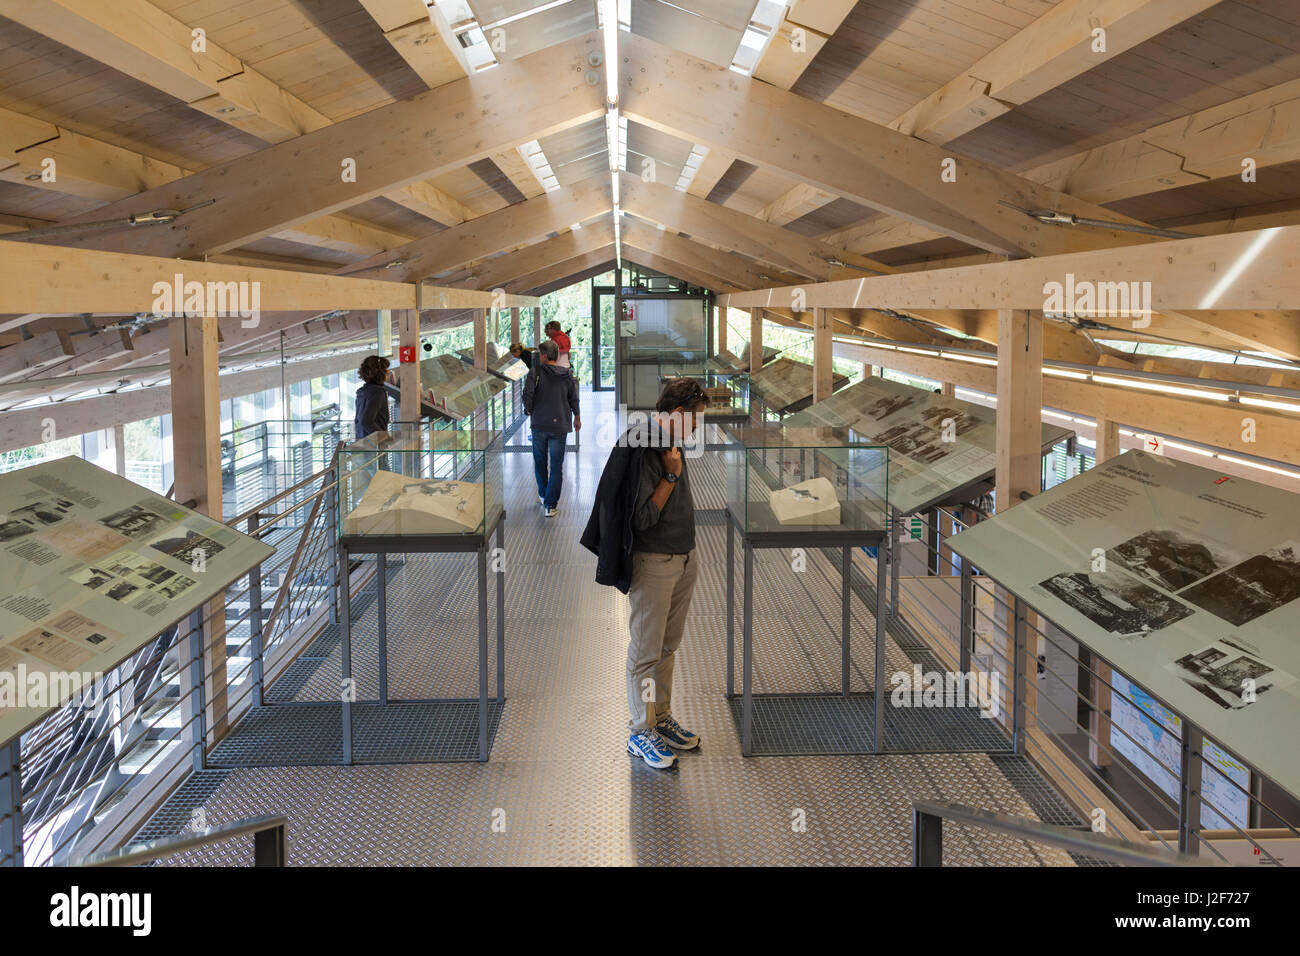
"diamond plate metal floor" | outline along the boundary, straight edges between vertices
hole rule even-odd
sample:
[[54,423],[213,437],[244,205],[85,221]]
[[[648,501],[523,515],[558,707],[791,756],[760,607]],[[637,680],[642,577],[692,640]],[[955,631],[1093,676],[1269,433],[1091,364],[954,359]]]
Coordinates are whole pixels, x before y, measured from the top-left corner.
[[[682,754],[673,771],[654,771],[625,754],[626,596],[594,583],[593,558],[577,544],[606,453],[587,441],[579,453],[566,456],[565,485],[557,518],[545,519],[536,502],[529,455],[506,455],[506,704],[492,711],[493,750],[489,763],[436,763],[434,741],[447,736],[417,704],[401,704],[403,724],[373,730],[412,763],[345,767],[316,765],[251,766],[283,758],[286,740],[321,763],[337,759],[328,728],[337,711],[339,656],[337,634],[327,630],[267,694],[269,700],[301,703],[268,707],[242,721],[212,756],[242,765],[195,773],[139,833],[141,839],[177,832],[200,806],[209,825],[259,813],[282,812],[290,816],[289,853],[291,865],[446,864],[708,865],[859,864],[908,865],[912,800],[952,801],[1030,817],[1069,813],[1029,764],[964,750],[986,727],[918,727],[918,740],[947,737],[946,753],[741,757],[732,704],[725,697],[725,526],[701,521],[696,532],[701,571],[674,679],[673,713],[703,737],[698,751]],[[411,556],[389,579],[389,686],[392,697],[474,697],[477,692],[476,581],[468,556]],[[784,694],[821,693],[821,708],[840,689],[839,570],[824,554],[809,552],[807,570],[796,574],[781,552],[762,551],[755,562],[755,691]],[[988,832],[945,827],[945,865],[1074,865],[1068,854]],[[353,658],[360,699],[376,699],[378,681],[375,609],[372,603],[356,616]],[[874,670],[873,618],[866,603],[853,601],[852,690],[869,696]],[[171,859],[169,864],[252,864],[251,841],[202,849]],[[588,427],[614,404],[608,393],[582,393]],[[819,698],[792,698],[786,722],[837,719],[806,712]],[[889,671],[911,669],[913,658],[891,638],[885,646]],[[841,707],[859,707],[871,697],[858,695]]]

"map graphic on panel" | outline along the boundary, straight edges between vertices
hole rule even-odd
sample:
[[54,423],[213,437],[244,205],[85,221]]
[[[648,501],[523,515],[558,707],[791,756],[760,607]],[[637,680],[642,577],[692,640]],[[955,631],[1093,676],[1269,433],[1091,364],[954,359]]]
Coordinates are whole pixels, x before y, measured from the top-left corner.
[[[750,375],[750,386],[752,391],[763,399],[766,405],[774,411],[780,412],[811,399],[814,392],[813,366],[786,358],[780,358]],[[832,377],[832,389],[838,389],[847,384],[848,378],[835,373]]]

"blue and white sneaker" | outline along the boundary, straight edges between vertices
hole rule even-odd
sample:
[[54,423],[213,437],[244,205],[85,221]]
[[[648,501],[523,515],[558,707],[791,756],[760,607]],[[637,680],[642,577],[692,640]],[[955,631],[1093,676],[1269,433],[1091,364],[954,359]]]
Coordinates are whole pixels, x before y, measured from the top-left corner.
[[684,728],[670,715],[659,722],[655,729],[660,736],[673,748],[683,750],[695,749],[700,744],[700,737]]
[[650,766],[657,769],[668,769],[675,763],[676,758],[662,737],[655,730],[649,730],[632,733],[628,739],[627,748],[628,753],[641,757]]

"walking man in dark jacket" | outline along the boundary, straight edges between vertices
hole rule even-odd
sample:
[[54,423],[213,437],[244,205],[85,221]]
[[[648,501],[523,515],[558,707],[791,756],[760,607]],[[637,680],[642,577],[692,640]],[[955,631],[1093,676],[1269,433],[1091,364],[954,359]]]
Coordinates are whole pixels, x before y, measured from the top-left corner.
[[563,467],[567,434],[571,431],[581,429],[580,411],[577,385],[569,368],[557,365],[558,348],[552,340],[540,342],[536,351],[541,361],[535,361],[525,379],[523,394],[523,409],[531,418],[533,454],[539,501],[543,504],[547,518],[557,514],[563,479]]
[[673,766],[676,759],[672,749],[689,750],[698,747],[701,738],[680,725],[670,711],[676,649],[680,646],[698,569],[695,547],[694,509],[687,466],[682,450],[700,428],[707,399],[701,385],[691,378],[670,380],[658,399],[655,416],[641,427],[629,429],[612,452],[596,493],[595,507],[581,541],[598,555],[597,582],[616,585],[630,598],[630,639],[627,659],[626,688],[630,717],[627,751],[659,770]]

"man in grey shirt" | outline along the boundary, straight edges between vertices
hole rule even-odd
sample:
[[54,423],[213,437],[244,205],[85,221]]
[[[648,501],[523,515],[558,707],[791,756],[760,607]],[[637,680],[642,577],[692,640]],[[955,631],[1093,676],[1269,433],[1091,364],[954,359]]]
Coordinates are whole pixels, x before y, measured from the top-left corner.
[[690,750],[699,746],[700,737],[682,727],[671,714],[671,694],[675,655],[682,637],[698,569],[695,547],[694,509],[687,466],[680,447],[700,429],[707,400],[702,387],[693,379],[672,379],[665,387],[657,403],[653,424],[641,438],[649,443],[641,457],[633,515],[632,576],[628,593],[630,605],[630,639],[627,662],[627,692],[630,715],[629,753],[643,758],[650,766],[662,769],[671,767],[677,759],[671,749]]

